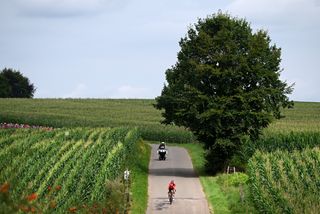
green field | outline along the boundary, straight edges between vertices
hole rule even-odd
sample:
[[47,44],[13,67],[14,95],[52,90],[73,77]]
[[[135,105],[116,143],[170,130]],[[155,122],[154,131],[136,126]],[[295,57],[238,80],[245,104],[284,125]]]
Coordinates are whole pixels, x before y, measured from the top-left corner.
[[[160,124],[161,119],[161,112],[152,107],[155,100],[80,99],[0,99],[0,122],[9,122],[48,126],[59,128],[51,132],[44,132],[40,130],[4,130],[0,132],[0,154],[1,166],[0,185],[8,181],[18,184],[14,187],[10,186],[12,190],[11,197],[16,201],[35,191],[41,197],[48,185],[58,185],[60,181],[68,180],[65,167],[69,168],[76,167],[71,176],[77,177],[79,166],[86,160],[72,162],[72,154],[64,151],[76,151],[75,156],[80,158],[85,157],[84,153],[91,150],[76,150],[88,144],[93,147],[111,127],[128,127],[122,129],[131,130],[137,127],[137,132],[145,140],[174,142],[186,147],[189,151],[199,175],[210,204],[215,213],[263,213],[269,210],[275,213],[297,213],[301,212],[316,213],[319,204],[313,199],[320,197],[313,192],[320,192],[320,185],[313,180],[319,180],[319,172],[311,168],[319,166],[319,161],[320,129],[320,103],[295,102],[294,109],[284,109],[284,118],[273,122],[268,128],[263,131],[264,135],[257,142],[245,141],[233,163],[244,163],[243,169],[246,174],[232,175],[222,174],[214,177],[206,175],[204,169],[204,150],[200,144],[180,144],[194,142],[194,138],[192,134],[184,129],[174,126],[165,126]],[[148,152],[145,146],[140,143],[142,165],[136,163],[133,167],[135,174],[132,181],[133,213],[140,213],[146,208],[146,187],[147,178]],[[73,196],[58,207],[64,211],[74,204],[78,208],[79,200],[91,206],[94,200],[102,200],[101,196],[95,196],[97,191],[89,190],[91,201],[80,195],[87,190],[77,190]],[[70,181],[62,186],[64,194],[69,194],[74,184]],[[294,207],[300,193],[308,200],[299,207]],[[91,184],[98,189],[106,178],[95,178],[101,182]],[[24,150],[29,147],[34,152],[29,152],[30,156],[22,155]],[[111,183],[105,191],[117,185],[110,181]],[[39,170],[41,163],[45,163],[44,170]],[[271,162],[280,167],[276,169],[271,166]],[[101,172],[102,168],[93,167],[97,172]],[[284,185],[291,193],[283,192]],[[55,193],[58,200],[62,197],[59,193]],[[38,200],[50,207],[49,202]],[[299,180],[307,179],[308,182],[299,183]],[[66,140],[66,129],[70,134]],[[43,155],[48,151],[52,155]],[[298,187],[302,191],[295,191]],[[20,175],[23,179],[17,180]],[[17,157],[11,162],[12,157]],[[112,146],[106,146],[112,150]],[[84,176],[90,176],[91,172]]]
[[[89,207],[96,203],[96,209],[100,210],[105,209],[111,212],[111,208],[106,207],[105,203],[108,198],[108,190],[110,191],[106,186],[109,181],[116,185],[115,180],[121,176],[125,168],[132,168],[131,162],[136,158],[133,154],[137,151],[136,145],[140,138],[136,129],[118,128],[63,128],[51,131],[28,129],[4,129],[0,130],[0,144],[1,148],[0,153],[0,184],[10,184],[10,189],[8,198],[16,203],[23,205],[25,199],[30,202],[37,198],[37,204],[27,204],[40,212],[55,212],[62,213],[68,211],[68,209],[73,208],[85,210],[83,206]],[[5,210],[10,208],[14,209],[13,204],[8,203],[4,204],[0,203],[0,209]],[[121,208],[119,205],[119,212]]]
[[27,122],[33,124],[57,127],[75,127],[79,126],[96,127],[136,126],[147,125],[159,125],[159,121],[161,120],[161,112],[152,107],[154,100],[141,100],[101,99],[0,99],[0,114],[1,120],[15,121],[20,123]]
[[0,122],[26,123],[32,125],[40,125],[56,127],[116,127],[121,126],[138,127],[143,139],[156,141],[179,142],[184,143],[193,141],[194,137],[191,133],[183,128],[175,126],[166,126],[159,123],[162,119],[161,112],[153,107],[155,100],[147,99],[6,99],[0,98]]
[[302,151],[298,151],[288,152],[279,150],[272,153],[265,153],[257,152],[252,159],[250,159],[248,167],[248,172],[250,180],[249,184],[250,188],[253,193],[252,196],[253,201],[260,213],[294,213],[298,214],[303,213],[319,213],[320,205],[320,152],[319,148],[314,148],[312,149],[306,149]]
[[315,131],[319,132],[320,128],[320,102],[294,102],[294,108],[288,109],[283,109],[283,113],[285,117],[279,120],[274,121],[266,131],[273,133],[277,133],[281,132],[283,133],[294,132],[311,131]]
[[[134,126],[141,127],[146,133],[144,135],[150,138],[153,134],[161,136],[161,131],[171,131],[174,136],[175,133],[189,136],[184,129],[179,128],[175,126],[171,126],[165,127],[159,123],[162,119],[161,112],[153,107],[155,100],[151,99],[6,99],[0,98],[0,122],[10,122],[25,123],[37,125],[44,125],[56,127],[101,127]],[[271,132],[309,131],[316,131],[320,130],[320,103],[302,102],[295,102],[294,108],[282,110],[285,118],[273,122],[266,131]]]
[[[249,179],[244,179],[246,174],[240,173],[230,174],[223,173],[216,176],[209,176],[204,173],[204,150],[200,144],[180,144],[187,148],[193,161],[193,165],[197,170],[209,203],[215,214],[236,213],[318,213],[319,207],[319,199],[320,185],[319,181],[320,133],[320,103],[295,102],[295,108],[283,110],[286,117],[271,124],[269,128],[263,131],[264,135],[257,142],[246,141],[239,152],[238,157],[241,162],[250,163],[248,167],[244,166],[249,176]],[[310,151],[310,147],[315,149]]]

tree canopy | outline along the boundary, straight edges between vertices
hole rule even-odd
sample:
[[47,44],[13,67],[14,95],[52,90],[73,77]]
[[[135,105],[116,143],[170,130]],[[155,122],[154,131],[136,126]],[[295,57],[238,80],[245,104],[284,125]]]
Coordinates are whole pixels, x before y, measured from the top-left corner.
[[5,98],[32,98],[34,94],[35,90],[35,88],[33,84],[31,84],[28,78],[23,76],[19,71],[16,71],[12,69],[10,69],[4,68],[0,73],[0,97]]
[[164,85],[161,96],[157,97],[155,107],[163,110],[164,124],[174,124],[187,127],[197,136],[199,140],[205,143],[206,147],[210,152],[207,158],[209,168],[214,172],[222,170],[228,160],[240,146],[242,136],[249,136],[253,139],[257,139],[262,130],[275,118],[281,118],[280,112],[281,108],[289,107],[292,103],[287,96],[292,92],[292,87],[280,80],[280,73],[281,49],[274,44],[270,44],[271,40],[266,31],[260,30],[253,32],[248,22],[244,19],[234,18],[227,14],[219,13],[198,21],[194,26],[190,27],[185,37],[181,39],[179,44],[181,48],[178,54],[176,64],[166,71],[167,84]]

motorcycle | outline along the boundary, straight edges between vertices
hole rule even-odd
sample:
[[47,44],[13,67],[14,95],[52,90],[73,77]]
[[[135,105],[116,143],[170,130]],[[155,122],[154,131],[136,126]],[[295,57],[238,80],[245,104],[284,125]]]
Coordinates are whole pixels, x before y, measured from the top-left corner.
[[166,160],[167,150],[165,149],[158,149],[157,152],[159,156],[159,160]]

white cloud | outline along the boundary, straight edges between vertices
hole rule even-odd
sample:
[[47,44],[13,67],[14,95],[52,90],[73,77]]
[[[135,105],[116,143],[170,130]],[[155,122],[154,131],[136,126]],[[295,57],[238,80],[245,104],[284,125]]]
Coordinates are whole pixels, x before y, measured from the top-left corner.
[[90,15],[99,13],[107,10],[109,11],[118,9],[122,7],[126,4],[127,0],[122,1],[110,0],[15,0],[18,7],[20,13],[23,15],[35,17],[64,17],[86,15]]
[[244,18],[249,22],[254,30],[259,29],[267,30],[272,40],[277,46],[282,48],[282,59],[281,67],[285,69],[281,76],[290,84],[295,83],[294,90],[290,97],[295,100],[306,101],[319,101],[319,91],[317,85],[314,81],[320,78],[316,63],[319,57],[319,53],[320,19],[320,0],[233,0],[225,9],[233,16],[237,16],[240,18]]
[[292,99],[296,101],[311,101],[318,102],[320,101],[319,98],[320,89],[318,86],[318,84],[317,79],[313,79],[301,78],[298,77],[288,81],[291,82],[295,82],[294,89],[293,93],[289,96]]
[[319,0],[258,0],[234,0],[226,9],[233,14],[241,17],[245,17],[250,20],[255,20],[255,24],[262,25],[266,23],[280,26],[284,26],[307,27],[314,27],[315,24],[319,25],[320,17],[320,7]]
[[118,88],[117,88],[115,93],[110,97],[113,98],[140,98],[144,97],[144,98],[148,97],[149,98],[155,98],[153,97],[149,97],[148,94],[148,90],[147,88],[131,86],[132,85],[123,85]]
[[88,88],[85,84],[81,83],[79,83],[71,92],[61,97],[66,98],[85,98],[87,93]]
[[[320,79],[318,70],[320,26],[320,0],[203,0],[199,1],[193,0],[176,1],[116,0],[12,0],[1,2],[0,13],[0,28],[2,29],[0,39],[0,51],[1,65],[17,68],[23,72],[28,71],[27,75],[35,84],[37,88],[36,97],[62,97],[131,98],[153,98],[159,95],[163,86],[165,70],[176,62],[176,54],[179,50],[178,42],[185,34],[189,25],[196,23],[197,17],[204,18],[208,15],[217,12],[218,8],[240,18],[246,18],[253,29],[266,29],[274,43],[282,49],[282,59],[283,76],[289,83],[296,82],[293,98],[297,100],[316,100],[320,102],[318,86],[312,81]],[[58,76],[65,76],[62,81]],[[61,83],[57,88],[57,82]]]

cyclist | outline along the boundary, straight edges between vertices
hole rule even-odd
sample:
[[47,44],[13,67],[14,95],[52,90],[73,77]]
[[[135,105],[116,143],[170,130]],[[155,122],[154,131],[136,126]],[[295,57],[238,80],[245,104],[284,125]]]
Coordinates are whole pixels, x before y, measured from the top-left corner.
[[168,196],[171,190],[173,194],[173,198],[174,198],[176,190],[176,185],[174,181],[175,180],[171,180],[168,185]]

